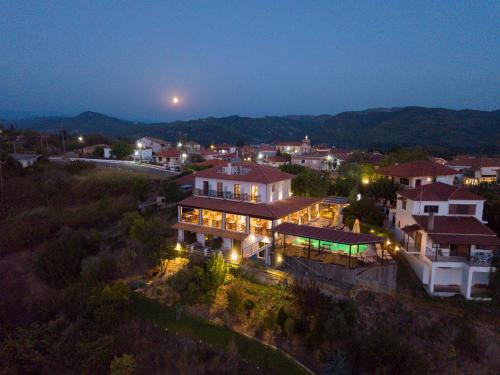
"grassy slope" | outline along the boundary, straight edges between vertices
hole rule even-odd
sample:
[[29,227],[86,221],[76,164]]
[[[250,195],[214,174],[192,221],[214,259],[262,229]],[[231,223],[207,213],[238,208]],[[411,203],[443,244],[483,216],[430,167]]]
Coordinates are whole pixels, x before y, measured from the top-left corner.
[[287,373],[287,375],[302,374],[309,373],[280,351],[271,348],[237,333],[227,328],[214,325],[207,322],[201,319],[184,314],[179,320],[175,320],[175,311],[165,305],[136,294],[133,298],[134,302],[134,308],[136,315],[143,319],[150,321],[164,328],[177,332],[190,335],[191,337],[202,340],[220,348],[227,348],[232,339],[234,339],[240,355],[254,365],[262,369],[267,369],[272,373]]

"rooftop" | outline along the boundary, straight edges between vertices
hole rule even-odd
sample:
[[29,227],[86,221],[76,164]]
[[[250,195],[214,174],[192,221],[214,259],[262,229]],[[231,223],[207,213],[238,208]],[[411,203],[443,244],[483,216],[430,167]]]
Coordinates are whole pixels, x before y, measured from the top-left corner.
[[322,199],[318,198],[291,197],[271,203],[253,203],[198,196],[191,196],[177,203],[178,205],[186,207],[207,209],[262,218],[267,219],[278,219],[305,208],[315,203],[319,203]]
[[302,141],[280,141],[275,144],[278,146],[302,146],[304,142]]
[[294,177],[294,175],[283,172],[279,169],[254,163],[226,163],[225,165],[217,166],[197,173],[197,177],[220,179],[238,181],[253,182],[266,184],[290,179]]
[[434,176],[456,175],[457,171],[455,170],[435,162],[428,160],[418,160],[411,162],[393,165],[392,166],[382,167],[376,170],[376,173],[388,176],[409,178],[411,177]]
[[148,139],[153,142],[166,145],[170,144],[171,142],[163,140],[158,138],[147,136],[140,138],[143,139]]
[[398,194],[404,197],[415,201],[419,200],[424,201],[437,201],[460,200],[485,200],[484,198],[469,191],[467,188],[454,186],[438,182],[436,182],[411,189],[398,191]]
[[180,155],[180,151],[176,149],[172,149],[168,150],[163,150],[156,153],[156,156],[165,157],[177,157],[177,159]]
[[461,166],[475,169],[483,167],[500,167],[500,158],[486,158],[464,157],[460,157],[462,158],[457,158],[447,163],[446,165],[459,167]]
[[345,231],[328,228],[324,228],[305,225],[301,225],[290,223],[283,223],[271,229],[273,232],[302,237],[337,243],[352,245],[364,244],[383,243],[386,238],[367,234],[347,232]]
[[452,235],[458,234],[459,235],[473,235],[494,236],[496,239],[496,235],[492,230],[482,223],[476,218],[472,216],[444,216],[434,215],[434,230],[428,230],[429,216],[427,215],[413,215],[413,217],[420,228],[424,230],[428,233]]

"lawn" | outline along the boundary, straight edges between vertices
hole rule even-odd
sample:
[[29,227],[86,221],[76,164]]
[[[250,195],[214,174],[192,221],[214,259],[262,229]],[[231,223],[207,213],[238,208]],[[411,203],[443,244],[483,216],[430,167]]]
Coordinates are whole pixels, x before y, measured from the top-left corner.
[[282,352],[266,346],[255,340],[246,337],[233,331],[228,328],[217,326],[199,318],[184,313],[177,321],[175,318],[175,311],[171,308],[158,302],[137,294],[136,293],[133,297],[134,313],[141,318],[152,322],[163,328],[166,328],[172,331],[190,335],[190,336],[223,349],[227,348],[232,339],[235,341],[239,354],[250,363],[261,369],[265,369],[272,373],[287,373],[287,375],[302,374],[308,374],[309,372],[300,366]]

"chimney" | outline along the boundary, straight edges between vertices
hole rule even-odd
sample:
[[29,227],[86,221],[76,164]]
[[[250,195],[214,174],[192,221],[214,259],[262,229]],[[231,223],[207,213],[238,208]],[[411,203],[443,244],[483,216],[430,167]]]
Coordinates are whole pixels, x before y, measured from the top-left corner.
[[432,212],[429,213],[428,222],[428,228],[429,232],[435,231],[434,230],[434,222],[435,220],[434,213]]

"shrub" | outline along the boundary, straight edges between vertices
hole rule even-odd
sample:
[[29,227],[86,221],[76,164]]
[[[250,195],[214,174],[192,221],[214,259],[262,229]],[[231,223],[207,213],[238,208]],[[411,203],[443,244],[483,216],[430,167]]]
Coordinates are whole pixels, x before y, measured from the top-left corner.
[[100,245],[100,236],[98,232],[73,231],[62,234],[57,240],[53,241],[44,249],[37,254],[34,260],[34,269],[37,276],[49,285],[53,287],[62,287],[77,279],[81,271],[81,262],[86,257],[97,253]]
[[247,316],[249,316],[252,309],[253,310],[255,307],[255,302],[249,299],[246,299],[244,303],[244,305],[246,310]]
[[225,281],[226,277],[228,273],[228,267],[222,254],[218,253],[213,255],[207,263],[206,270],[203,280],[203,285],[205,290],[210,294],[214,296]]
[[468,355],[473,356],[478,354],[478,344],[477,333],[475,327],[468,322],[461,320],[458,327],[458,331],[453,341],[454,346]]
[[245,307],[244,302],[244,298],[241,286],[239,283],[236,283],[230,287],[227,292],[227,296],[228,304],[227,308],[228,312],[234,315],[238,315],[242,313]]
[[82,172],[83,171],[95,169],[96,166],[95,163],[91,162],[80,161],[76,160],[69,163],[65,165],[65,170],[67,171],[71,174],[78,174]]
[[280,327],[283,332],[284,330],[284,325],[288,318],[288,315],[283,308],[284,307],[280,307],[276,318],[276,322]]
[[289,338],[295,331],[295,322],[293,318],[289,317],[288,317],[285,322],[284,327],[284,331]]
[[110,371],[111,375],[133,375],[135,371],[136,364],[135,359],[132,355],[125,354],[121,356],[114,358],[110,365]]

